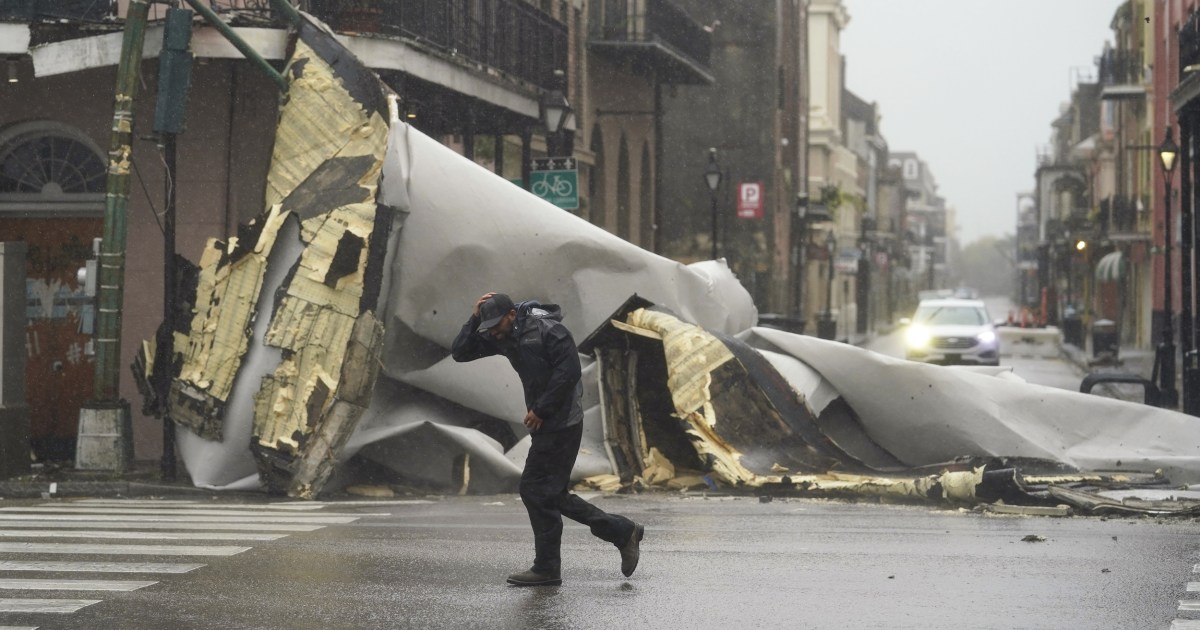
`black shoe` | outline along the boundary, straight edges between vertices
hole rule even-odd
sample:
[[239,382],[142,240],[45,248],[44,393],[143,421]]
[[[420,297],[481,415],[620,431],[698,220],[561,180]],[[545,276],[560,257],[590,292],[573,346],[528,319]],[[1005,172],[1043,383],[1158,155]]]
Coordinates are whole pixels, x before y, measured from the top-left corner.
[[507,579],[507,583],[516,586],[538,586],[559,585],[563,582],[558,574],[546,574],[538,572],[531,568],[530,570],[510,575]]
[[638,564],[640,552],[640,542],[644,535],[644,526],[635,523],[633,531],[628,541],[620,548],[621,560],[621,568],[622,574],[626,577],[630,577],[634,572]]

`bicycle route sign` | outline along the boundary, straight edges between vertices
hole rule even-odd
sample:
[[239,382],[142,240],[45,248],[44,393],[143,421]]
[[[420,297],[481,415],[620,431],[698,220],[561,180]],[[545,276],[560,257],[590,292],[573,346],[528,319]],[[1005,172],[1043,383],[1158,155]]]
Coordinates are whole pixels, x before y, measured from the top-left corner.
[[579,205],[577,164],[575,158],[563,157],[561,158],[541,158],[533,160],[530,176],[530,192],[562,209],[571,210],[578,209]]

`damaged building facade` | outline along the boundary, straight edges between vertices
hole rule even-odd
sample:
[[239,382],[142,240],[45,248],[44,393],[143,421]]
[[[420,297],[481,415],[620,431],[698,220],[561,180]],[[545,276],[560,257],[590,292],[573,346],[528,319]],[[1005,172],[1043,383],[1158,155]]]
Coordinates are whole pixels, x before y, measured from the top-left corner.
[[[139,384],[161,365],[171,383],[165,399],[144,386],[146,407],[163,408],[180,429],[174,442],[195,485],[219,489],[263,489],[312,499],[337,476],[355,473],[441,490],[503,492],[515,489],[529,444],[521,426],[525,408],[521,387],[500,356],[459,364],[448,349],[479,294],[492,288],[562,306],[564,322],[582,341],[585,433],[574,476],[603,489],[632,486],[765,488],[818,495],[887,494],[919,500],[1069,502],[1055,487],[1069,483],[1193,483],[1200,479],[1200,459],[1179,447],[1200,443],[1200,428],[1175,412],[1026,384],[1004,368],[948,369],[887,358],[847,345],[757,326],[756,302],[727,264],[715,259],[687,265],[665,258],[512,185],[508,178],[414,126],[403,94],[373,69],[372,44],[338,36],[317,18],[290,12],[290,29],[265,29],[264,37],[281,37],[283,95],[276,91],[259,198],[246,202],[245,218],[203,241],[179,291],[187,312],[169,331],[175,354],[168,357],[148,325],[139,344]],[[49,46],[31,49],[35,69],[43,52],[63,51]],[[148,246],[131,238],[130,261]],[[39,194],[60,193],[56,184],[41,186]]]
[[[528,183],[530,160],[564,150],[579,161],[581,201],[574,213],[648,248],[653,248],[659,150],[658,98],[674,82],[710,82],[705,70],[707,34],[668,2],[478,0],[454,9],[439,2],[407,2],[363,15],[334,2],[299,3],[342,34],[340,39],[399,95],[403,119],[506,179]],[[44,3],[0,2],[0,43],[7,80],[0,98],[0,144],[5,176],[0,185],[0,231],[5,239],[28,243],[27,387],[34,451],[39,459],[70,459],[74,454],[80,407],[94,395],[94,304],[77,272],[95,258],[94,240],[102,235],[107,154],[103,147],[111,127],[114,80],[127,1]],[[265,184],[278,120],[279,89],[213,28],[197,18],[190,43],[195,58],[184,132],[178,136],[178,252],[194,264],[218,255],[242,226],[258,216],[271,193]],[[119,364],[128,367],[160,322],[163,279],[162,215],[166,180],[162,142],[151,134],[165,5],[150,5],[141,96],[135,101],[129,227]],[[268,2],[208,2],[234,32],[278,70],[286,57],[288,30]],[[549,146],[538,101],[552,89],[562,89],[575,111],[556,147]],[[155,459],[161,452],[161,426],[133,405],[133,443],[137,459]],[[141,397],[122,366],[121,398],[135,401]]]

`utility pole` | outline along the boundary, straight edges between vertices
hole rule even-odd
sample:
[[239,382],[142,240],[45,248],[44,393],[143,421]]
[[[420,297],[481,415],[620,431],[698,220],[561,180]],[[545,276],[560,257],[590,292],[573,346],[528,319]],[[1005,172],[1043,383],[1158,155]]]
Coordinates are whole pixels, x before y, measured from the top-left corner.
[[128,207],[134,119],[134,104],[140,82],[140,69],[150,0],[129,0],[114,94],[114,111],[109,152],[103,237],[98,258],[97,316],[95,374],[93,399],[81,408],[75,465],[81,469],[124,470],[132,460],[132,428],[129,413],[129,403],[120,398],[119,385],[121,347],[121,313],[123,298]]

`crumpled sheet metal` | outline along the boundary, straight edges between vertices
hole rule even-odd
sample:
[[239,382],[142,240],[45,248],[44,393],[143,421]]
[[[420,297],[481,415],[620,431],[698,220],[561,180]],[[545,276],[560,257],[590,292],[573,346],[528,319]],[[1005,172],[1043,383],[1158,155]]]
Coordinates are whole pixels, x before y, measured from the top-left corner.
[[[445,355],[477,297],[488,291],[503,291],[517,299],[534,299],[562,305],[565,325],[579,338],[603,324],[608,314],[628,297],[632,287],[641,295],[713,330],[733,334],[755,324],[758,315],[751,298],[722,261],[685,265],[653,254],[529,194],[411,127],[395,125],[388,153],[404,159],[385,163],[381,199],[407,201],[403,230],[392,234],[384,323],[387,333],[384,373],[398,379],[409,370],[423,368]],[[392,351],[425,347],[426,352]]]
[[[300,251],[290,241],[278,262],[288,273],[263,280],[271,271],[263,261],[249,276],[261,286],[236,292],[243,305],[236,318],[221,313],[214,325],[236,331],[242,346],[219,358],[237,378],[221,392],[226,397],[202,410],[225,439],[214,443],[188,431],[180,432],[180,452],[196,485],[212,488],[285,487],[314,430],[338,403],[349,332],[379,298],[386,339],[382,352],[386,378],[419,388],[520,430],[524,409],[519,383],[501,358],[464,365],[450,361],[448,348],[477,296],[487,290],[504,290],[519,298],[534,298],[563,304],[569,326],[579,336],[624,298],[631,285],[716,330],[735,332],[753,324],[757,315],[751,298],[722,261],[686,266],[645,251],[536,198],[395,119],[383,121],[387,95],[378,78],[344,50],[323,28],[309,20],[299,28],[299,39],[286,73],[292,85],[282,104],[266,195],[267,213],[286,223],[298,218]],[[580,475],[612,470],[606,457],[593,368],[585,360],[585,437],[577,468]],[[365,411],[373,421],[408,427],[415,422],[404,401],[383,403],[374,398]],[[486,440],[457,440],[478,461],[487,461]],[[520,439],[505,452],[506,459],[520,467],[528,441]],[[262,242],[257,254],[267,257],[282,247],[268,244],[260,224],[249,233]],[[196,384],[209,384],[211,367],[189,372]],[[421,440],[455,431],[400,431]],[[303,484],[301,495],[320,490]],[[453,426],[442,417],[429,421]]]
[[744,336],[750,345],[788,354],[812,366],[830,382],[856,414],[869,435],[908,467],[926,466],[964,456],[987,457],[1015,457],[1056,462],[1079,471],[1116,471],[1150,473],[1160,470],[1174,483],[1191,483],[1200,480],[1200,425],[1191,416],[1164,409],[1022,382],[977,371],[911,363],[846,345],[756,326]]

